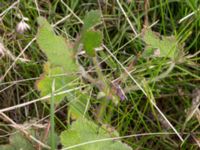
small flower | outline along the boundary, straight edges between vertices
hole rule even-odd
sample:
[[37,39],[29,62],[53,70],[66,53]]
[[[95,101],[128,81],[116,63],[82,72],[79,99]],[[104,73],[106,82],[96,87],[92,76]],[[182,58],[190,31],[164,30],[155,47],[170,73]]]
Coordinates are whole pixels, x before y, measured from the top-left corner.
[[24,20],[23,18],[17,25],[16,27],[16,31],[21,34],[23,34],[26,30],[30,29],[30,27]]

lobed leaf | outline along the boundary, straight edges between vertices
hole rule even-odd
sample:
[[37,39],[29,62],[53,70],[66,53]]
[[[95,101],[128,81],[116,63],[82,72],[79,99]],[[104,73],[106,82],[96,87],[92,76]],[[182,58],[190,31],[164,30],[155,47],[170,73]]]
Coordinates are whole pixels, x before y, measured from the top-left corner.
[[154,32],[150,29],[146,29],[144,30],[143,39],[146,44],[147,44],[145,49],[143,53],[143,57],[149,57],[153,56],[158,57],[164,57],[171,58],[171,59],[175,58],[179,50],[179,46],[178,46],[176,38],[173,36],[168,37],[166,36],[161,36],[155,32]]
[[95,48],[100,47],[102,43],[102,38],[103,40],[102,33],[99,31],[95,31],[94,28],[96,25],[101,23],[101,12],[98,10],[93,10],[89,12],[88,12],[85,17],[84,19],[84,23],[81,34],[81,41],[80,41],[83,45],[83,47],[86,52],[89,56],[94,57],[96,53],[95,50]]
[[95,48],[97,48],[101,46],[103,37],[101,32],[97,31],[89,30],[85,32],[82,37],[83,47],[86,52],[89,56],[94,57],[96,53],[95,50]]
[[75,62],[74,58],[73,57],[73,52],[69,45],[69,43],[62,37],[56,35],[53,31],[53,29],[46,19],[42,17],[39,17],[38,20],[39,27],[38,29],[37,38],[37,42],[40,48],[46,55],[49,62],[53,67],[56,66],[62,67],[66,72],[73,72],[77,71],[78,67]]
[[26,150],[34,150],[34,148],[33,143],[32,143],[25,137],[20,133],[19,133],[12,135],[10,138],[10,147],[12,144],[12,148],[18,150],[22,149],[23,150],[23,149]]
[[[16,132],[15,134],[11,134],[9,138],[9,143],[5,145],[0,145],[0,150],[35,150],[37,144],[29,139],[23,134],[21,132],[15,131]],[[42,141],[44,137],[45,134],[46,136],[46,131],[45,133],[44,129],[32,128],[27,129],[29,130],[25,130],[29,133],[28,134],[34,137],[40,141]],[[49,133],[47,139],[44,143],[47,145],[49,145],[50,138]],[[57,146],[59,143],[59,138],[56,133],[56,135],[55,138]],[[46,148],[42,148],[41,150],[47,150]],[[28,124],[26,123],[25,125],[27,126]],[[31,122],[30,122],[31,124],[33,123]]]
[[[45,96],[51,93],[52,89],[52,84],[54,78],[55,80],[55,93],[57,93],[66,90],[70,88],[69,82],[70,82],[75,78],[72,76],[63,76],[64,72],[65,73],[64,69],[60,67],[48,68],[48,64],[47,62],[44,66],[45,70],[44,68],[45,72],[41,75],[40,79],[36,82],[36,86],[39,91],[41,92],[40,94],[41,96]],[[55,96],[55,104],[59,104],[64,98],[68,94],[61,94],[63,95],[59,95]],[[48,102],[50,102],[49,100]]]
[[[46,54],[48,61],[49,62],[44,65],[44,72],[36,83],[36,85],[37,89],[41,92],[41,96],[45,96],[51,93],[52,89],[52,82],[54,78],[55,80],[55,87],[56,93],[59,92],[72,88],[72,86],[68,86],[69,82],[70,82],[76,78],[76,74],[75,74],[78,69],[78,65],[75,62],[75,60],[73,56],[73,52],[69,44],[63,37],[59,36],[58,36],[54,33],[53,29],[46,19],[42,17],[38,17],[38,22],[39,26],[37,36],[37,42],[42,51]],[[55,104],[59,104],[67,94],[63,94],[61,95],[55,96]],[[66,76],[62,75],[67,73],[72,75]]]
[[[93,122],[83,118],[79,118],[79,119],[72,123],[72,124],[69,129],[61,133],[61,136],[60,136],[62,144],[66,147],[67,147],[90,141],[99,140],[112,137],[112,134],[108,133],[104,128],[100,127]],[[114,140],[108,140],[110,141],[93,142],[95,143],[86,144],[72,149],[77,150],[103,150],[107,149],[114,150],[131,150],[132,148],[118,140],[112,141]],[[113,133],[116,134],[116,133],[117,132]]]
[[83,22],[84,22],[83,28],[83,32],[84,32],[92,28],[96,25],[100,23],[101,21],[101,12],[98,10],[90,10],[92,11],[88,12],[84,18]]

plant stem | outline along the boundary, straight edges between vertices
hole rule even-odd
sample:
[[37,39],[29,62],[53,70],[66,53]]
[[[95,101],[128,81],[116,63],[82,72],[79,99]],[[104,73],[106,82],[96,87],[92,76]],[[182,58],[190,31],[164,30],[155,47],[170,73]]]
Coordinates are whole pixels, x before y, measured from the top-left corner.
[[[100,91],[104,92],[106,95],[107,96],[109,95],[110,91],[110,89],[105,79],[100,67],[98,63],[97,57],[94,57],[93,60],[94,65],[96,69],[97,74],[100,81],[102,81],[102,83],[103,87],[99,87]],[[108,99],[103,99],[103,100],[100,106],[99,105],[99,110],[97,116],[97,120],[101,120],[100,121],[102,120],[104,115],[106,111],[107,105],[108,107],[108,101],[109,103]]]
[[51,136],[50,134],[51,138],[51,150],[55,150],[55,123],[54,116],[55,118],[54,111],[55,110],[54,103],[54,98],[55,84],[55,78],[52,83],[52,91],[51,96],[50,111],[50,116],[51,130]]

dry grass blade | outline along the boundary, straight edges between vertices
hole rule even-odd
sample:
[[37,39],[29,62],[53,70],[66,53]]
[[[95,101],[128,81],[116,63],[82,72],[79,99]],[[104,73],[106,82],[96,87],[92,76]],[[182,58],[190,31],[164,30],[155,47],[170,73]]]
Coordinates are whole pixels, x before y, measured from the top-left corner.
[[9,7],[0,14],[0,19],[2,19],[2,18],[7,12],[15,7],[20,1],[21,0],[18,0],[15,2]]
[[[11,107],[5,108],[0,110],[0,114],[1,113],[12,110],[26,106],[40,101],[46,100],[52,97],[51,96],[49,93],[49,95],[36,99],[31,101],[19,104]],[[65,94],[76,90],[79,90],[86,87],[87,86],[82,86],[75,88],[60,92],[55,94],[54,96]]]
[[129,135],[117,137],[110,138],[106,138],[97,140],[93,140],[86,142],[75,145],[61,149],[64,150],[68,150],[82,146],[90,144],[92,144],[100,142],[115,140],[118,140],[127,138],[138,137],[147,136],[151,136],[155,135],[153,136],[169,135],[173,135],[176,133],[166,132],[159,132],[155,133],[144,133]]
[[23,54],[28,48],[36,39],[37,38],[33,38],[26,46],[21,52],[15,59],[14,61],[6,71],[2,77],[1,76],[0,82],[2,82],[8,73],[16,63]]
[[[104,44],[103,46],[107,51],[115,60],[122,68],[129,76],[144,94],[146,97],[147,95],[147,94],[141,86],[132,76],[127,70],[119,61],[111,52]],[[170,122],[162,112],[157,106],[155,102],[151,99],[150,100],[150,101],[152,104],[164,119],[173,130],[177,135],[182,142],[184,141],[182,137]]]
[[195,114],[198,120],[199,122],[200,120],[199,121],[200,117],[199,115],[200,115],[199,105],[200,107],[200,89],[195,89],[193,92],[192,106],[191,107],[188,112],[187,119],[186,117],[185,126],[188,122],[188,120],[189,122],[191,118],[192,118]]
[[133,25],[128,17],[121,4],[119,1],[120,0],[117,0],[117,2],[121,10],[129,24],[133,32],[134,32],[135,36],[137,36],[137,33]]
[[37,139],[33,136],[29,134],[26,130],[19,125],[17,124],[9,117],[2,112],[0,112],[1,115],[8,121],[12,124],[12,126],[21,132],[28,138],[32,140],[40,145],[45,148],[49,149],[51,148],[47,145],[43,143]]
[[197,9],[197,11],[195,11],[187,15],[178,21],[180,22],[178,23],[181,23],[185,20],[189,18],[195,14],[196,12],[197,14],[200,9]]

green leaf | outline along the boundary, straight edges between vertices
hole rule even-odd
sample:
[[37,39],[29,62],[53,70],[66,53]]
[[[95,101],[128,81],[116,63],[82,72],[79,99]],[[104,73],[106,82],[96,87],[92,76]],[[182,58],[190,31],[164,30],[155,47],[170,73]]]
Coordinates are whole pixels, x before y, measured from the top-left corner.
[[68,42],[62,37],[56,35],[53,31],[53,29],[46,19],[42,17],[39,17],[38,20],[39,27],[38,29],[37,38],[37,42],[40,48],[46,55],[48,60],[53,67],[56,66],[56,67],[59,66],[63,68],[66,72],[73,72],[77,71],[78,68],[73,57],[73,52],[69,45],[69,42]]
[[[69,44],[65,39],[60,36],[58,36],[54,33],[53,29],[46,19],[42,17],[38,17],[38,22],[39,26],[37,36],[37,42],[42,51],[46,54],[48,61],[44,67],[44,72],[36,83],[36,85],[37,89],[41,92],[41,96],[45,96],[51,93],[52,83],[52,82],[55,77],[55,87],[56,93],[72,88],[72,86],[67,86],[69,82],[70,82],[76,78],[76,74],[75,74],[78,69],[78,65],[75,62],[72,49]],[[65,96],[67,96],[67,94],[63,94],[61,95],[55,96],[55,104],[57,104],[62,101]],[[66,76],[61,76],[66,73],[70,73],[72,75]]]
[[3,150],[17,150],[14,148],[10,145],[0,145],[0,149]]
[[83,47],[86,52],[89,56],[94,57],[96,52],[95,53],[95,48],[97,48],[101,46],[103,38],[102,35],[103,34],[99,31],[97,31],[89,30],[85,32],[82,37]]
[[12,134],[9,138],[10,143],[9,144],[0,146],[0,149],[3,150],[35,150],[34,146],[33,148],[33,143],[30,142],[25,136],[18,132],[16,134]]
[[113,57],[108,57],[106,52],[104,51],[99,51],[99,53],[101,57],[101,59],[105,61],[107,65],[111,68],[117,68],[117,64],[115,62],[112,58]]
[[[87,121],[89,120],[83,118],[79,118],[77,121],[73,122],[69,129],[61,133],[61,143],[66,147],[67,147],[90,141],[99,140],[112,137],[112,134],[108,132],[108,131],[101,127],[100,127],[91,121]],[[127,145],[118,140],[107,140],[109,141],[104,141],[96,142],[88,144],[83,145],[72,149],[76,150],[103,150],[107,149],[112,150],[131,150],[131,148]]]
[[[74,98],[72,99],[71,100],[69,104],[69,112],[72,118],[73,119],[77,119],[83,117],[85,112],[87,112],[88,107],[89,109],[89,103],[87,107],[87,103],[89,98],[87,95],[79,93],[79,95],[75,100]],[[87,116],[87,113],[84,115]]]
[[[54,78],[55,80],[55,94],[62,91],[66,90],[70,88],[69,82],[70,82],[77,76],[63,76],[63,75],[65,72],[63,68],[59,67],[50,68],[48,63],[47,62],[44,66],[44,72],[41,76],[39,80],[36,82],[36,86],[39,91],[41,92],[40,94],[41,96],[45,96],[51,93],[52,89],[52,84]],[[63,95],[59,95],[55,96],[55,104],[56,104],[60,103],[67,94],[61,94]],[[47,101],[50,102],[50,99]]]
[[21,133],[16,133],[18,134],[15,134],[10,137],[10,142],[12,146],[13,144],[13,147],[17,150],[34,150],[33,144],[28,141],[29,140],[25,138]]
[[154,54],[155,48],[153,48],[150,46],[146,46],[143,53],[142,52],[142,57],[146,58],[154,56]]
[[[11,134],[9,138],[9,143],[5,145],[0,145],[0,150],[34,150],[36,149],[36,145],[38,145],[38,143],[37,143],[32,140],[27,138],[27,136],[26,136],[20,132],[16,130],[14,131],[16,132],[15,134]],[[50,134],[46,135],[46,131],[45,128],[41,128],[33,127],[26,130],[30,136],[31,135],[37,139],[37,140],[45,142],[43,143],[50,146]],[[24,123],[25,126],[29,126],[33,124],[36,120],[32,120],[29,122]],[[56,133],[55,136],[56,145],[58,145],[60,141],[59,136],[58,137]],[[48,136],[47,137],[46,141],[43,141],[44,140],[44,136]],[[47,150],[47,148],[43,148],[40,150]]]
[[143,57],[164,57],[171,58],[171,59],[175,58],[179,50],[179,46],[178,46],[176,38],[173,36],[161,36],[157,33],[150,30],[152,29],[146,29],[144,30],[143,39],[146,44],[147,44],[145,49],[143,53]]
[[92,28],[96,25],[100,23],[101,23],[101,12],[98,10],[93,10],[89,12],[88,12],[85,17],[83,21],[84,23],[83,28],[83,32],[84,32]]
[[102,32],[98,31],[97,32],[94,28],[96,25],[101,23],[101,12],[98,10],[93,10],[89,12],[88,12],[85,17],[83,23],[84,21],[83,29],[82,27],[81,37],[76,46],[76,47],[80,47],[80,44],[83,44],[83,47],[86,52],[89,56],[94,57],[95,55],[95,48],[97,48],[101,46],[103,37],[102,34]]

